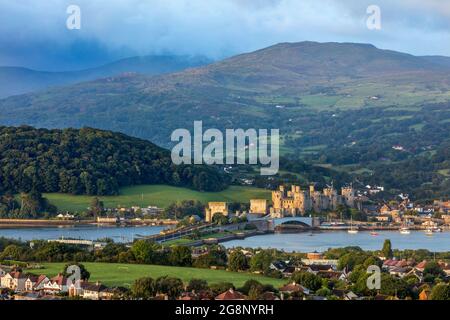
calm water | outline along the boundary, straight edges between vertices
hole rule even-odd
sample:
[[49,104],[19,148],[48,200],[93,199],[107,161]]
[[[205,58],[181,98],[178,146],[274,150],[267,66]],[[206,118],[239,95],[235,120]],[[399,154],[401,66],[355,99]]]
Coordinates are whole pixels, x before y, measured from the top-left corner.
[[[326,232],[305,233],[287,234],[271,234],[247,238],[243,240],[236,240],[224,243],[225,247],[233,247],[237,246],[248,247],[275,248],[290,251],[308,252],[316,250],[324,251],[331,247],[359,246],[363,249],[374,250],[381,248],[385,239],[390,239],[394,249],[427,249],[431,251],[450,251],[450,231],[436,233],[431,236],[426,236],[423,231],[413,231],[408,235],[403,235],[395,231],[380,231],[378,236],[373,236],[368,232],[360,232],[354,235],[350,235],[345,231],[328,231]],[[139,235],[149,235],[156,234],[167,227],[161,226],[144,226],[124,227],[102,226],[77,226],[60,228],[50,227],[0,229],[0,236],[24,240],[43,239],[54,239],[62,237],[92,240],[108,237],[117,242],[129,242]]]
[[450,251],[450,231],[440,233],[436,233],[431,236],[426,236],[423,231],[413,231],[408,235],[403,235],[395,231],[380,231],[378,236],[373,236],[368,232],[360,232],[357,234],[349,234],[345,231],[326,231],[328,232],[308,233],[284,234],[271,234],[253,237],[242,240],[235,240],[223,244],[227,247],[234,247],[238,246],[247,247],[275,248],[287,251],[310,252],[316,250],[322,252],[329,248],[351,246],[358,246],[365,250],[374,250],[381,249],[385,239],[390,239],[394,249],[426,249],[437,252],[442,251]]
[[19,239],[26,241],[27,240],[32,240],[41,239],[45,240],[50,239],[56,239],[62,237],[90,240],[94,240],[102,238],[110,238],[117,242],[130,242],[139,235],[148,235],[157,234],[162,230],[168,227],[164,226],[131,226],[127,227],[105,226],[94,226],[89,225],[85,226],[78,226],[56,227],[16,228],[10,228],[0,229],[0,237]]

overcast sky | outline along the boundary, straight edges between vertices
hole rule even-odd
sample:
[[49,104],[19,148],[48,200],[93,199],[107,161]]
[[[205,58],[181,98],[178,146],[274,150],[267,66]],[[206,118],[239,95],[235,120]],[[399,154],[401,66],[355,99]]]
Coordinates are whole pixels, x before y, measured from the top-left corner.
[[[450,55],[450,0],[225,0],[4,0],[0,0],[0,65],[14,65],[46,70],[78,69],[97,65],[127,56],[167,53],[176,54],[203,55],[216,59],[265,47],[279,42],[316,41],[362,42],[371,43],[379,47],[421,55]],[[70,30],[66,29],[67,7],[73,3],[81,8],[81,30]],[[381,8],[381,30],[370,30],[366,27],[367,7],[374,4]]]

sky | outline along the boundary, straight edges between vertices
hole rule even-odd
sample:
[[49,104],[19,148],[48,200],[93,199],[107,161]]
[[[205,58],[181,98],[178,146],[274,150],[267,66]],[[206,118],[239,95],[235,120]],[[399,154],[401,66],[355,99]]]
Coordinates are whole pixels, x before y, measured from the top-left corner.
[[[282,42],[314,41],[325,42],[329,41],[370,43],[382,48],[405,52],[417,55],[450,55],[450,1],[444,0],[199,0],[0,0],[0,66],[21,66],[41,70],[57,71],[82,69],[96,66],[125,57],[154,54],[200,55],[213,59],[219,59],[233,55],[258,49]],[[381,13],[381,30],[368,30],[366,23],[369,16],[367,9],[369,5],[378,5]],[[78,5],[81,13],[81,28],[69,30],[65,24],[70,15],[66,12],[69,5]]]

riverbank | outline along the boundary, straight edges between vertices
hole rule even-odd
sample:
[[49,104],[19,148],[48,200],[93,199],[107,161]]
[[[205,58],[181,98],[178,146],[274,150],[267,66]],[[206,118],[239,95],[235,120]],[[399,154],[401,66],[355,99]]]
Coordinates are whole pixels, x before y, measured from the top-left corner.
[[205,236],[200,239],[194,240],[183,238],[164,242],[164,245],[180,245],[196,247],[204,245],[218,244],[235,240],[243,240],[249,237],[251,237],[273,233],[273,231],[266,230],[268,231],[252,231],[229,233],[221,233],[214,235],[215,234]]
[[[210,284],[225,282],[231,282],[237,287],[242,287],[247,280],[252,279],[259,281],[261,283],[271,285],[278,287],[285,284],[286,280],[267,277],[249,272],[234,272],[223,270],[217,270],[188,267],[180,267],[157,265],[129,264],[89,262],[83,262],[83,264],[90,273],[90,281],[93,282],[99,281],[103,284],[110,286],[117,286],[130,287],[133,282],[137,279],[146,276],[150,276],[155,279],[162,276],[176,277],[179,278],[186,284],[192,279],[199,279],[207,281]],[[36,269],[28,269],[27,272],[38,274],[45,274],[49,277],[55,276],[64,270],[65,263],[42,263],[42,268]]]
[[52,227],[68,226],[85,225],[94,224],[96,220],[61,220],[39,219],[0,219],[0,228],[4,228],[27,227],[34,227],[38,228],[43,227],[49,227],[54,226]]
[[105,226],[103,225],[112,226],[149,226],[174,225],[178,224],[178,220],[168,219],[143,219],[135,220],[133,219],[120,221],[116,223],[97,222],[93,219],[79,220],[48,219],[47,219],[0,219],[0,229],[5,228],[13,228],[26,227],[30,228],[35,227],[35,228],[48,227],[54,227],[77,226],[90,225]]
[[[408,235],[404,235],[397,231],[377,231],[376,236],[369,231],[361,231],[357,234],[350,234],[346,231],[338,230],[314,230],[300,233],[259,233],[255,231],[248,231],[245,235],[231,234],[220,236],[217,242],[227,247],[247,247],[276,248],[281,250],[302,252],[317,251],[324,251],[331,247],[358,246],[365,250],[378,250],[385,239],[390,239],[397,249],[426,249],[432,251],[450,251],[450,231],[435,233],[430,236],[421,231],[413,231]],[[160,233],[167,226],[129,226],[69,225],[55,228],[54,226],[38,227],[17,227],[0,229],[0,237],[15,239],[24,241],[58,239],[62,237],[66,239],[75,239],[94,240],[108,238],[120,243],[128,243],[146,236]],[[184,241],[172,243],[175,244],[185,244],[194,240]],[[216,241],[211,239],[212,243]]]
[[365,250],[379,250],[382,246],[385,239],[390,239],[394,248],[402,250],[409,249],[413,250],[424,249],[434,252],[443,252],[450,251],[450,231],[439,232],[432,235],[428,235],[423,231],[411,231],[411,233],[406,235],[402,234],[398,231],[378,231],[376,235],[369,231],[361,231],[356,234],[350,234],[346,231],[338,230],[318,230],[314,231],[297,233],[276,233],[260,235],[249,237],[243,240],[235,240],[224,242],[223,245],[228,248],[237,247],[251,248],[276,249],[283,250],[287,252],[312,252],[314,251],[323,252],[331,248],[335,248],[353,246],[357,246]]

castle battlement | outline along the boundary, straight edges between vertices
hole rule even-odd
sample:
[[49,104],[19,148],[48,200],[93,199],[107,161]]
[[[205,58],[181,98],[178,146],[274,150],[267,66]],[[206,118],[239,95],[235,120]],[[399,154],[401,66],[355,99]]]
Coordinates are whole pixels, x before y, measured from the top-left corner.
[[273,214],[278,216],[293,215],[291,216],[303,215],[307,212],[313,210],[317,212],[328,210],[335,210],[340,205],[346,205],[350,207],[355,207],[356,203],[356,191],[351,187],[345,187],[341,189],[341,194],[338,194],[337,190],[332,187],[325,188],[321,191],[315,190],[315,186],[311,185],[308,190],[303,190],[299,185],[292,185],[290,191],[283,186],[280,186],[278,191],[272,191]]

